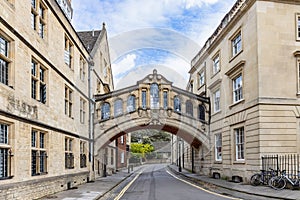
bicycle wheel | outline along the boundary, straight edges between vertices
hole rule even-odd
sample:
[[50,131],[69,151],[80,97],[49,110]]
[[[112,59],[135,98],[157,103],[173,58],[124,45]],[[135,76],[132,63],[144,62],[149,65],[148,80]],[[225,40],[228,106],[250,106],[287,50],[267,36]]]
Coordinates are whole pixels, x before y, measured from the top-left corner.
[[251,176],[250,180],[250,184],[254,186],[256,186],[260,185],[261,179],[261,174],[255,174]]
[[270,185],[273,189],[280,190],[284,189],[286,185],[286,180],[282,177],[272,177],[270,181],[269,182]]

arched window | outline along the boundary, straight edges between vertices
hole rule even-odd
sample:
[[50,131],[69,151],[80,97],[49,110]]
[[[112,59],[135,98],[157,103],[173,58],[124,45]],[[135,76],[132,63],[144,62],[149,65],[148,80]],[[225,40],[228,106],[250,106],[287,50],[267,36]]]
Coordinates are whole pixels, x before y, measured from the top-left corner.
[[102,120],[109,119],[110,117],[110,104],[106,102],[102,104],[101,109],[101,118]]
[[201,120],[205,121],[205,109],[204,105],[199,105],[198,110],[198,116],[199,120]]
[[193,105],[191,101],[189,100],[187,100],[186,103],[186,114],[193,117]]
[[115,117],[119,116],[123,114],[123,101],[121,99],[117,99],[116,101],[115,99],[114,106],[114,117]]
[[159,107],[159,88],[158,84],[154,83],[152,85],[151,83],[150,92],[150,108],[158,109]]
[[132,112],[136,110],[135,105],[136,107],[135,102],[135,96],[134,95],[130,95],[128,98],[127,103],[127,112]]
[[176,96],[175,98],[174,96],[174,111],[177,112],[181,112],[181,103],[180,98]]

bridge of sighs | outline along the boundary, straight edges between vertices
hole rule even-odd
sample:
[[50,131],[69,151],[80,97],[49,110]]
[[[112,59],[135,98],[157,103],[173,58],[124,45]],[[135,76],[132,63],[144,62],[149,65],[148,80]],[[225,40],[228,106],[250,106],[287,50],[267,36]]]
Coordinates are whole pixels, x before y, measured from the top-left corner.
[[94,153],[96,157],[99,153],[100,149],[104,147],[119,136],[140,129],[155,129],[165,131],[173,134],[179,136],[194,147],[198,149],[201,145],[209,149],[209,143],[208,126],[210,118],[210,104],[209,99],[192,93],[174,86],[172,83],[154,70],[152,74],[150,74],[133,86],[118,90],[105,94],[95,96],[96,106],[96,118],[94,121],[95,125],[94,134]]

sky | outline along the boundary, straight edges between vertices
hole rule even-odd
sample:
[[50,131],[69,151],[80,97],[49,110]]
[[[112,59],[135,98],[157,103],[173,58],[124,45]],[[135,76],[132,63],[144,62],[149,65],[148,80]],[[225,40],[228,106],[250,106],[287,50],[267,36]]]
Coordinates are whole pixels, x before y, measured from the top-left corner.
[[185,90],[188,83],[191,61],[214,31],[218,26],[223,18],[230,10],[237,0],[72,0],[73,14],[72,23],[76,31],[101,30],[103,21],[106,24],[112,68],[115,89],[119,89],[136,84],[136,82],[142,79],[156,69],[158,73],[174,83],[172,84]]

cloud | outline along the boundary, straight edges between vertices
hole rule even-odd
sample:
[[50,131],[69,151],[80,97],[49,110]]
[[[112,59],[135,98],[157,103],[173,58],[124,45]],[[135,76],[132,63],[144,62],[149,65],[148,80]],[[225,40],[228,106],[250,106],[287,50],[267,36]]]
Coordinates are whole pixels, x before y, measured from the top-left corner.
[[119,61],[120,62],[114,63],[112,64],[113,74],[116,74],[114,75],[118,76],[123,73],[128,71],[129,70],[130,70],[135,67],[136,63],[135,64],[136,56],[135,54],[129,54],[127,55]]
[[170,81],[173,82],[173,85],[179,87],[183,89],[185,89],[186,84],[186,80],[183,76],[173,69],[168,66],[160,65],[141,65],[143,66],[138,66],[127,74],[118,79],[115,89],[118,89],[134,85],[138,82],[137,81],[141,80],[147,76],[148,74],[152,74],[154,69],[156,69],[158,74],[160,74]]
[[[115,84],[122,80],[122,77],[127,75],[138,68],[147,68],[147,64],[140,59],[149,57],[149,64],[159,64],[174,71],[184,77],[187,83],[189,75],[190,61],[197,53],[208,38],[218,26],[222,19],[229,10],[236,0],[162,0],[158,2],[157,0],[91,0],[87,3],[83,3],[82,0],[72,0],[74,11],[73,24],[76,30],[84,30],[101,29],[103,21],[105,22],[108,33],[113,74]],[[165,51],[170,53],[163,55],[166,57],[155,60],[154,56],[160,53],[147,54],[140,53],[149,49],[153,49],[159,51]],[[140,73],[145,72],[142,70],[138,70]],[[149,69],[148,72],[153,72]]]

